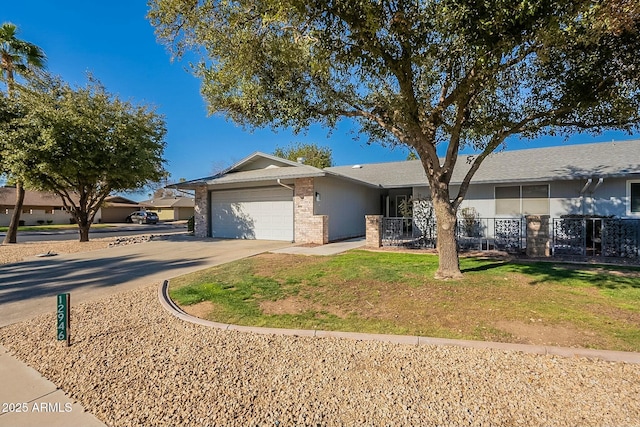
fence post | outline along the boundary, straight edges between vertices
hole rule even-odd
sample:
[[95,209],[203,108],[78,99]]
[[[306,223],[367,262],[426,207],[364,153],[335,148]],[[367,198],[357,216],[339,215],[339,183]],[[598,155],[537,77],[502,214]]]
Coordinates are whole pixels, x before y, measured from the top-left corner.
[[383,215],[365,215],[366,227],[366,247],[380,248],[382,245],[382,223]]
[[526,217],[527,229],[526,236],[526,255],[530,257],[550,257],[550,240],[549,215],[530,215]]

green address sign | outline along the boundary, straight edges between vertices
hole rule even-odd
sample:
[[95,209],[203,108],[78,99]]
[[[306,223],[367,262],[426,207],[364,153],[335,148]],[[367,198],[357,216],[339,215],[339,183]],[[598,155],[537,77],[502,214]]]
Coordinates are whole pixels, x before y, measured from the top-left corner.
[[58,340],[67,340],[67,346],[71,345],[70,344],[70,333],[69,329],[70,323],[70,293],[66,293],[62,294],[57,294],[57,309],[56,313],[57,323],[57,332],[56,332]]

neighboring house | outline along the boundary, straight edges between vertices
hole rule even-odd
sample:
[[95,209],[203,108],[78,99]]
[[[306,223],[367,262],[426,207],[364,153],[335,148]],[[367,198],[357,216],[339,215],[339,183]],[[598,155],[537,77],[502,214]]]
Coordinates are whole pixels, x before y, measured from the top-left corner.
[[[322,243],[366,234],[364,215],[402,216],[399,207],[405,199],[428,199],[430,194],[425,173],[419,160],[333,167],[320,169],[261,153],[254,153],[218,175],[179,184],[175,187],[195,190],[195,234],[202,237],[265,239],[293,241],[300,243]],[[482,218],[520,217],[531,214],[559,217],[566,214],[603,215],[625,218],[640,218],[640,140],[563,146],[492,153],[483,163],[473,178],[462,207],[473,207]],[[451,196],[455,196],[458,186],[469,168],[473,156],[460,155],[452,180]]]
[[160,220],[166,221],[187,220],[194,215],[194,211],[195,201],[193,197],[165,197],[152,199],[140,202],[140,204],[148,210],[156,212],[158,215]]
[[143,209],[143,206],[139,203],[121,196],[108,196],[97,214],[96,213],[95,222],[110,223],[124,223],[128,215],[136,211]]
[[[69,224],[73,222],[71,215],[66,211],[60,197],[52,193],[26,190],[21,220],[27,226],[46,224]],[[109,196],[95,215],[94,223],[123,223],[128,215],[137,210],[144,209],[139,203],[120,196]],[[16,191],[14,187],[0,187],[0,226],[9,226],[16,198]]]
[[[22,224],[29,226],[44,224],[70,224],[71,216],[64,208],[61,198],[55,194],[35,191],[26,190],[21,217]],[[8,226],[11,220],[16,199],[16,191],[15,187],[0,187],[0,226]]]

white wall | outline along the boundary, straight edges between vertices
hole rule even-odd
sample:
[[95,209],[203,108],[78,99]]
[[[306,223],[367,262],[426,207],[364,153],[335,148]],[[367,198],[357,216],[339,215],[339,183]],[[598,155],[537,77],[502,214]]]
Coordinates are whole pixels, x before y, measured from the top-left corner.
[[[58,209],[53,211],[53,213],[45,213],[45,209],[36,209],[26,208],[32,213],[22,213],[20,219],[23,220],[26,226],[30,226],[39,225],[37,221],[39,220],[44,221],[43,225],[47,225],[47,221],[52,221],[52,224],[70,224],[70,220],[71,216],[66,212]],[[0,209],[0,225],[5,227],[9,225],[13,211],[13,209]]]
[[314,178],[314,191],[320,195],[319,201],[315,197],[314,210],[314,215],[328,215],[329,241],[365,235],[365,215],[380,214],[380,194],[379,190],[348,181],[331,177]]
[[[609,215],[625,218],[627,205],[626,185],[627,179],[623,178],[605,179],[602,184],[591,195],[591,191],[595,186],[598,178],[594,178],[588,190],[581,197],[580,192],[587,181],[586,179],[548,182],[542,182],[538,184],[549,184],[550,197],[549,202],[549,212],[551,217],[559,217],[566,214]],[[494,195],[496,186],[517,185],[519,183],[506,184],[471,184],[461,208],[474,207],[482,217],[488,218],[504,216],[495,214],[495,202]],[[413,193],[414,197],[429,195],[429,187],[414,187]],[[452,186],[450,193],[453,198],[457,194],[458,186]]]

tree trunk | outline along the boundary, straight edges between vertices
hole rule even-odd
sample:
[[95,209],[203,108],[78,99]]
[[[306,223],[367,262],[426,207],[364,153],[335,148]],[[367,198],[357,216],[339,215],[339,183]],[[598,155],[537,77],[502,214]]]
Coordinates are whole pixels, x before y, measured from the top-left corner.
[[450,203],[447,189],[438,191],[432,191],[432,198],[437,224],[437,249],[439,257],[439,267],[435,275],[435,279],[458,279],[462,277],[459,265],[459,261],[456,237],[456,224],[457,220],[456,213]]
[[88,242],[89,238],[90,224],[86,224],[82,225],[79,224],[80,243],[81,242]]
[[25,190],[20,181],[16,182],[16,201],[10,223],[3,244],[17,243],[17,235],[19,223],[23,207],[24,200],[25,196]]

